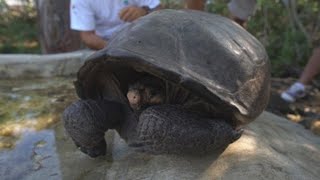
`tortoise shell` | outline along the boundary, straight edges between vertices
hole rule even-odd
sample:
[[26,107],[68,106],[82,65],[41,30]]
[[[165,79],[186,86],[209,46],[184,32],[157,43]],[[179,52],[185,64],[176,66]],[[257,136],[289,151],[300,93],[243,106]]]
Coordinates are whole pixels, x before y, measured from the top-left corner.
[[[127,26],[118,33],[108,42],[108,46],[92,55],[78,73],[78,78],[76,86],[78,92],[87,87],[95,87],[96,91],[91,91],[91,97],[96,97],[96,92],[102,86],[97,86],[100,76],[108,77],[108,73],[117,72],[122,78],[122,84],[133,76],[134,72],[146,72],[180,86],[203,98],[208,102],[213,104],[228,116],[235,119],[238,125],[247,124],[256,118],[267,106],[270,88],[270,66],[267,54],[262,44],[253,36],[240,26],[227,18],[209,13],[189,10],[159,10],[137,20]],[[79,92],[81,98],[90,98],[90,96],[85,96],[83,92]],[[96,70],[89,68],[94,64],[96,64]],[[90,78],[96,80],[86,84]],[[109,96],[118,96],[116,92]]]

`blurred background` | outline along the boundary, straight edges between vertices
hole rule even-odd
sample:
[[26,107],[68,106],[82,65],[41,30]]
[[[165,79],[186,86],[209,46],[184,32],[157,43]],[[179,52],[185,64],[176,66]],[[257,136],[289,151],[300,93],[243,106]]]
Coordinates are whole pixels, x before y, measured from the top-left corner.
[[[312,48],[320,43],[320,0],[257,0],[258,4],[255,14],[247,23],[247,30],[261,41],[265,45],[271,61],[272,67],[272,75],[275,77],[298,77],[312,51]],[[82,48],[79,38],[75,32],[70,31],[69,26],[69,0],[0,0],[0,53],[55,53],[72,51]],[[206,12],[214,13],[229,16],[227,8],[228,0],[207,0]],[[172,8],[176,9],[183,8],[183,0],[162,0],[162,3],[165,8]]]

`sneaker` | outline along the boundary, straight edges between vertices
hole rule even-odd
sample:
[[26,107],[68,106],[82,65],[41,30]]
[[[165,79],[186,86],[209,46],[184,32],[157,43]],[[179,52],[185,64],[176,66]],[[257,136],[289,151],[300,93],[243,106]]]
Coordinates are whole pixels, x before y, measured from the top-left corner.
[[291,103],[296,101],[296,99],[304,97],[306,94],[305,86],[301,83],[299,82],[297,82],[292,85],[291,85],[289,89],[288,89],[282,93],[281,94],[281,98],[286,101]]

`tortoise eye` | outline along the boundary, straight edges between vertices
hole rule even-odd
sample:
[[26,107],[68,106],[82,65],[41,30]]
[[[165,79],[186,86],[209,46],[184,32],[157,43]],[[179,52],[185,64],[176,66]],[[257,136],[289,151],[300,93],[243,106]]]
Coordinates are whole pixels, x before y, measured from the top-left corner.
[[159,94],[158,91],[154,90],[151,90],[150,93],[151,96],[155,96]]

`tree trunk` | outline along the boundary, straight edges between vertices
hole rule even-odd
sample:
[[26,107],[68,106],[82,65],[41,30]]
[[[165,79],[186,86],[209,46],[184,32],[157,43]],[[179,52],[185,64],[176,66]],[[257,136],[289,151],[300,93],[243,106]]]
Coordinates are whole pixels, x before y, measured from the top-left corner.
[[67,52],[77,50],[81,48],[81,43],[80,38],[78,33],[70,29],[70,17],[69,12],[70,0],[35,0],[36,2],[38,18],[39,32],[39,40],[41,48],[42,53],[56,53]]

